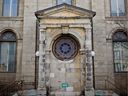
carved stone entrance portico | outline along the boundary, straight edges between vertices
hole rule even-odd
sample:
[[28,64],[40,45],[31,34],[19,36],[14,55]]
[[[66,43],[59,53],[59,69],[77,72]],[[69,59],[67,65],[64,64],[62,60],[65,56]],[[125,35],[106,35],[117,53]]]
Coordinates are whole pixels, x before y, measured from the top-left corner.
[[[63,95],[70,94],[73,96],[80,95],[84,90],[86,95],[87,96],[92,96],[94,95],[93,82],[93,71],[91,51],[92,51],[92,31],[91,20],[95,14],[95,12],[67,4],[62,4],[50,8],[38,11],[35,14],[39,22],[40,27],[39,28],[40,32],[40,36],[39,41],[40,41],[39,48],[39,52],[40,54],[39,59],[38,88],[39,90],[46,91],[46,88],[49,87],[50,93],[59,96],[56,94],[65,94]],[[61,60],[55,56],[52,48],[56,48],[57,47],[53,47],[54,42],[59,39],[56,38],[62,38],[58,45],[56,46],[62,45],[59,50],[61,49],[62,51],[61,55],[63,55],[63,49],[65,53],[64,56],[67,58],[66,54],[70,54],[69,50],[73,51],[73,48],[76,48],[74,47],[69,47],[73,44],[64,43],[62,42],[72,42],[72,40],[70,41],[70,38],[74,38],[74,42],[80,43],[77,46],[79,47],[77,53],[73,58],[69,59],[62,59]],[[67,36],[69,40],[64,39]],[[74,52],[71,52],[72,55],[73,53]],[[64,49],[67,48],[69,49]]]

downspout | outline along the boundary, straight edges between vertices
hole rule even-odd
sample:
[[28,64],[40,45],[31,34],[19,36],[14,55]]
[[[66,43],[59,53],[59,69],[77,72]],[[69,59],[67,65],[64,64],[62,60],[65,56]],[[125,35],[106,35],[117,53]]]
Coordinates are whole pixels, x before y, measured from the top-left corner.
[[[92,51],[94,51],[94,38],[93,34],[94,36],[93,31],[93,18],[91,18],[91,28],[92,26],[91,32],[92,44]],[[93,86],[95,90],[95,73],[94,60],[94,56],[92,56],[92,60],[93,70]]]
[[[38,79],[38,73],[37,75],[38,71],[38,67],[39,61],[39,57],[35,55],[35,89],[37,89],[38,81],[37,83]],[[38,20],[36,20],[36,39],[35,50],[35,54],[39,49],[39,28],[38,30],[39,26]]]
[[[91,35],[92,37],[91,36],[92,40],[92,51],[94,51],[94,40],[93,27],[93,18],[91,18],[91,27],[92,27],[91,31]],[[92,60],[93,70],[93,87],[95,90],[95,71],[94,60],[94,56],[92,56]],[[92,10],[92,6],[93,2],[94,1],[90,0],[90,10]]]
[[[39,50],[39,46],[38,48],[39,44],[39,28],[38,30],[39,26],[39,20],[37,18],[36,23],[36,36],[35,40],[36,38],[35,43],[36,43],[35,46],[35,53]],[[38,58],[35,54],[35,87],[34,85],[35,89],[37,89],[38,81],[37,83],[38,79],[38,73],[37,75],[38,71],[38,67],[39,61],[39,56]],[[37,0],[36,4],[37,2],[36,7],[36,11],[38,11],[38,0]]]

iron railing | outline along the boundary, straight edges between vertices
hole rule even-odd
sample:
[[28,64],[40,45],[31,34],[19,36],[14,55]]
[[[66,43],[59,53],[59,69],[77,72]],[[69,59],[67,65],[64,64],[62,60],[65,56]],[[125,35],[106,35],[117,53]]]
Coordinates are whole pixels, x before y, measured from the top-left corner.
[[20,90],[22,90],[23,85],[23,81],[22,80],[20,81],[7,82],[5,83],[6,82],[2,83],[1,81],[0,93],[0,96],[11,96],[16,92]]
[[16,93],[18,93],[18,96],[23,96],[24,90],[29,89],[33,89],[34,88],[33,85],[34,87],[36,83],[33,81],[33,82],[30,80],[34,80],[32,79],[36,77],[32,76],[22,76],[17,80],[16,81],[14,77],[12,80],[12,78],[9,80],[6,79],[8,78],[2,77],[0,75],[0,78],[2,78],[0,81],[0,96],[11,96]]
[[[110,90],[116,93],[120,96],[127,96],[127,83],[126,85],[122,84],[125,82],[121,82],[119,83],[113,78],[115,77],[111,77],[106,75],[99,75],[95,76],[96,80],[95,78],[96,82],[97,83],[101,85],[101,87],[96,89],[106,90]],[[122,78],[126,78],[128,77],[124,77]]]
[[[0,81],[0,96],[13,96],[11,95],[19,91],[20,91],[20,94],[17,95],[22,96],[23,92],[23,90],[26,88],[23,86],[29,85],[27,86],[31,85],[35,85],[37,83],[35,82],[29,82],[35,77],[33,76],[22,76],[22,78],[18,81],[13,80],[13,81],[8,82],[4,82]],[[123,82],[118,83],[115,79],[116,78],[104,75],[97,76],[99,75],[95,76],[95,80],[96,80],[95,82],[100,84],[101,86],[102,87],[98,88],[100,86],[96,85],[98,86],[97,89],[107,90],[111,90],[116,93],[120,95],[121,96],[127,96],[127,85],[123,86],[125,85],[121,83]],[[124,76],[123,78],[125,78]]]

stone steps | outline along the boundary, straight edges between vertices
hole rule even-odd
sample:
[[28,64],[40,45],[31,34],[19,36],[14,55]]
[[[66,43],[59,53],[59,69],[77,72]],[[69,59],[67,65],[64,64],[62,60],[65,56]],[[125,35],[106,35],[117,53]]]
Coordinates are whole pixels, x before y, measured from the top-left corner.
[[[46,96],[46,94],[44,93],[47,93],[40,90],[36,90],[32,89],[34,90],[24,90],[23,92],[23,96]],[[95,90],[95,96],[120,96],[118,95],[112,91],[110,90]],[[80,92],[51,92],[50,96],[80,96]],[[13,96],[17,96],[19,95],[15,95]]]
[[[80,94],[80,92],[51,92],[51,96],[79,96]],[[52,95],[53,94],[55,95]]]
[[120,96],[111,90],[95,90],[95,96]]

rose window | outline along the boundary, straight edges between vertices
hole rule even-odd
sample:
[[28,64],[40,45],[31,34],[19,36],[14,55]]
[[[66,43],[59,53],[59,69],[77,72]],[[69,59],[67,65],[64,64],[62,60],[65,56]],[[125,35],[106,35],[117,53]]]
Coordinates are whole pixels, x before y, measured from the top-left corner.
[[73,37],[67,36],[62,36],[58,38],[57,38],[54,43],[53,46],[53,52],[56,58],[60,59],[61,60],[68,60],[72,59],[77,55],[78,51],[78,43]]

